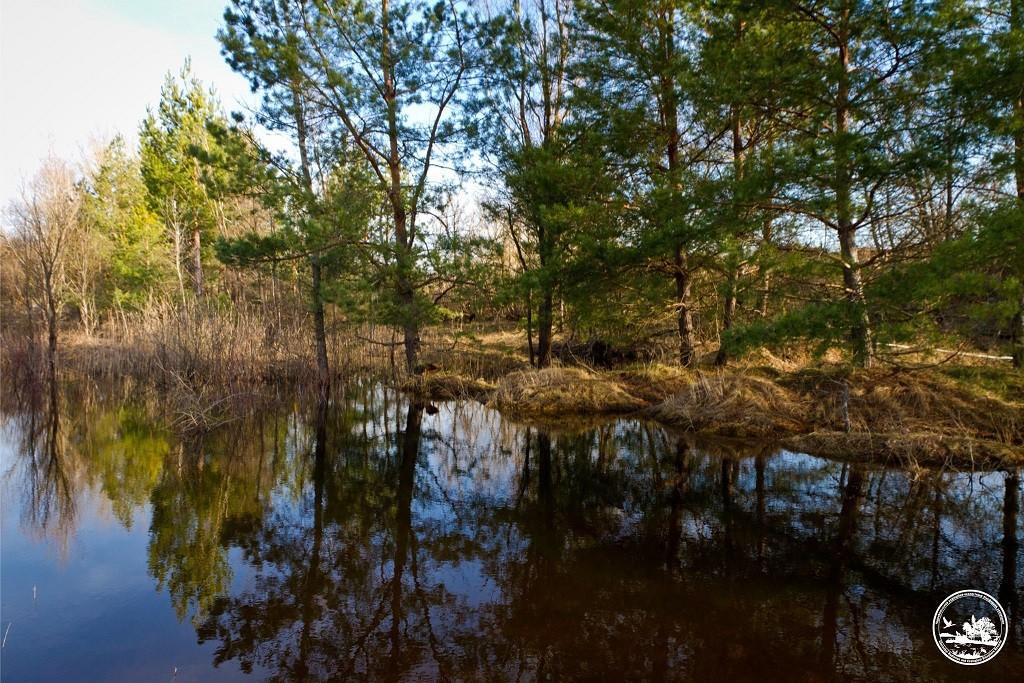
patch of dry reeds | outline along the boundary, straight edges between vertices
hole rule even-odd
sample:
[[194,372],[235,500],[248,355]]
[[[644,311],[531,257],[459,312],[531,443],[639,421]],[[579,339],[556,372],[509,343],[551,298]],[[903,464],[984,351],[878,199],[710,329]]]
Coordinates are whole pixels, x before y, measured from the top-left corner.
[[411,377],[400,385],[402,390],[422,398],[433,400],[476,400],[485,402],[494,390],[496,385],[483,381],[445,372],[441,372]]
[[657,403],[684,390],[694,381],[695,373],[691,370],[675,365],[669,365],[661,363],[648,363],[629,366],[614,372],[613,376],[622,383],[631,394],[650,403]]
[[799,399],[768,379],[728,372],[705,373],[700,371],[689,386],[650,408],[647,415],[662,422],[683,428],[734,436],[763,436],[798,431],[804,428],[806,411]]
[[958,383],[933,373],[878,370],[841,371],[835,372],[805,371],[780,379],[780,384],[805,397],[810,410],[809,420],[819,430],[898,435],[933,434],[989,440],[1006,444],[1024,444],[1024,406],[1016,402],[999,399],[973,387]]
[[258,312],[241,309],[223,310],[216,305],[191,302],[184,307],[168,303],[157,303],[128,318],[122,333],[98,338],[80,338],[66,345],[69,366],[93,377],[130,377],[172,389],[184,382],[192,386],[214,386],[233,391],[279,381],[299,382],[313,379],[310,334],[295,324],[279,327],[267,324]]
[[515,414],[549,415],[556,414],[607,413],[625,413],[635,411],[647,405],[643,400],[632,395],[615,379],[576,368],[549,368],[537,371],[515,371],[500,380],[490,403],[497,408]]

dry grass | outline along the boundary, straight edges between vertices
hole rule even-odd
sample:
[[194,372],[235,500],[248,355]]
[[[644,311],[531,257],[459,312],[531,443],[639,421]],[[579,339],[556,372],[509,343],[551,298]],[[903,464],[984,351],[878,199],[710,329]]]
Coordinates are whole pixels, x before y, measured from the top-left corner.
[[929,433],[989,440],[1009,444],[1024,444],[1024,405],[994,397],[983,389],[955,382],[937,373],[922,372],[862,371],[833,370],[801,371],[781,379],[780,384],[806,398],[810,410],[809,421],[819,429],[836,431],[904,435]]
[[464,400],[469,399],[485,402],[494,390],[496,385],[481,380],[469,378],[458,375],[442,372],[413,377],[408,379],[400,385],[402,390],[420,397],[432,400]]
[[676,365],[669,365],[658,363],[650,363],[631,366],[615,371],[612,375],[625,386],[631,394],[640,398],[649,403],[659,402],[686,389],[694,380],[695,376],[694,372]]
[[619,383],[613,379],[577,368],[548,368],[540,371],[522,371],[511,373],[499,381],[490,404],[499,409],[515,414],[545,415],[595,413],[624,413],[637,410],[647,405],[644,401],[632,395]]
[[467,326],[447,334],[436,332],[424,336],[424,352],[421,358],[422,362],[440,367],[445,372],[464,377],[477,378],[491,383],[508,374],[529,368],[525,335],[513,330],[504,331],[489,329],[481,325]]
[[[726,436],[788,438],[803,450],[834,456],[849,454],[925,462],[993,458],[1018,462],[1024,445],[1024,374],[1002,367],[945,364],[931,369],[852,371],[837,352],[818,359],[796,349],[780,355],[758,350],[724,370],[696,371],[659,363],[636,364],[605,372],[563,367],[537,371],[529,368],[523,331],[484,323],[424,330],[421,361],[440,370],[406,378],[398,331],[384,327],[330,325],[329,354],[338,380],[353,376],[383,379],[430,400],[476,399],[511,414],[558,424],[569,418],[628,413],[646,408],[646,416],[688,431]],[[159,392],[183,428],[201,430],[229,419],[245,404],[287,394],[286,388],[313,384],[315,378],[309,319],[302,315],[274,326],[260,312],[193,304],[186,308],[160,304],[126,321],[122,329],[92,339],[63,335],[61,341],[62,366],[94,379],[127,378]],[[7,379],[35,366],[35,349],[6,339],[0,367]]]
[[805,409],[798,399],[770,380],[736,373],[717,372],[713,373],[698,373],[692,384],[649,409],[647,414],[657,420],[683,428],[732,436],[770,435],[803,430],[805,426]]
[[1001,398],[981,388],[957,382],[935,372],[854,371],[835,367],[780,374],[776,380],[737,370],[698,374],[691,385],[651,407],[646,413],[654,419],[692,431],[731,436],[789,436],[789,444],[805,451],[835,457],[843,454],[909,463],[949,463],[968,464],[1024,461],[1024,404]]
[[184,308],[169,304],[156,304],[130,318],[125,331],[93,338],[66,336],[62,342],[67,367],[96,378],[130,376],[162,386],[173,387],[184,381],[193,386],[221,387],[232,391],[247,390],[259,385],[283,380],[300,382],[313,379],[311,336],[298,322],[279,328],[268,326],[258,311],[239,310],[224,312],[215,307],[193,303]]

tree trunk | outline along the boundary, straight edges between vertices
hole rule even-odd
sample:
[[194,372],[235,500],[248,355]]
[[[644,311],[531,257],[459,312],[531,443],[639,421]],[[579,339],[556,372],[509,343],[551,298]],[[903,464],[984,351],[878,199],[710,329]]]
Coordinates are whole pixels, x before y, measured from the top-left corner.
[[[730,267],[729,273],[727,279],[726,289],[723,308],[723,333],[727,333],[732,328],[734,320],[737,303],[737,269]],[[715,365],[720,367],[726,365],[728,358],[728,354],[724,342],[720,342],[719,348],[715,358]]]
[[182,303],[184,306],[185,298],[185,291],[184,278],[182,270],[182,232],[180,227],[176,222],[172,227],[172,232],[174,255],[174,264]]
[[872,334],[863,287],[858,265],[855,235],[856,229],[852,219],[852,161],[847,138],[849,123],[849,51],[848,20],[850,10],[848,6],[843,9],[843,16],[837,36],[840,65],[839,81],[837,90],[835,143],[836,147],[835,190],[837,210],[837,231],[840,245],[844,286],[847,300],[852,309],[853,320],[850,331],[855,362],[866,369],[872,365],[873,357]]
[[[741,216],[743,212],[738,195],[738,185],[744,175],[744,144],[742,134],[742,120],[738,106],[733,105],[731,113],[732,141],[732,147],[734,171],[734,186],[732,192],[734,216],[738,223],[737,234],[744,232],[744,227]],[[739,263],[733,264],[729,263],[723,310],[723,332],[727,333],[732,326],[737,303],[737,286]],[[715,365],[721,367],[727,363],[728,357],[724,341],[720,340],[719,348],[715,358]],[[741,41],[744,25],[743,20],[737,20],[736,39],[737,44]]]
[[527,292],[527,307],[526,314],[527,330],[527,335],[529,358],[530,365],[535,368],[536,364],[535,351],[533,337],[533,324],[532,301],[532,289]]
[[49,269],[44,269],[44,285],[47,310],[48,349],[47,364],[50,380],[53,381],[56,377],[56,361],[58,341],[58,322],[56,296],[53,287],[53,275]]
[[[1024,207],[1024,92],[1019,92],[1015,98],[1013,105],[1014,129],[1014,169],[1016,192],[1019,207]],[[1012,334],[1013,338],[1012,354],[1014,367],[1019,369],[1024,368],[1024,290],[1018,298],[1018,308],[1014,321]],[[1011,0],[1010,23],[1010,30],[1018,32],[1024,30],[1024,0]]]
[[[1013,103],[1014,132],[1013,136],[1014,148],[1014,172],[1017,198],[1020,202],[1024,202],[1024,90],[1016,94]],[[1010,31],[1015,32],[1024,31],[1024,0],[1011,0],[1010,7]]]
[[[325,400],[329,393],[331,380],[327,349],[324,303],[323,295],[321,254],[314,251],[309,257],[311,276],[310,295],[313,315],[315,352],[317,368],[317,381],[320,400]],[[295,120],[303,186],[311,214],[318,211],[314,191],[307,144],[307,132],[302,95],[296,82],[292,79],[291,86],[293,116]]]
[[[761,284],[759,310],[759,314],[762,318],[767,317],[771,290],[771,282],[772,276],[771,269],[765,266],[763,254],[761,256],[759,265]],[[763,222],[761,234],[761,248],[769,247],[772,242],[772,218],[766,217]]]
[[92,308],[88,300],[88,294],[83,294],[79,303],[79,311],[83,332],[87,338],[91,338],[95,332],[96,324],[93,314]]
[[687,257],[681,247],[677,247],[675,253],[675,268],[674,277],[676,289],[676,299],[680,356],[680,362],[682,366],[687,367],[694,365],[696,358],[693,334],[692,312],[690,306],[691,274],[687,266]]
[[554,246],[551,234],[543,225],[539,225],[537,234],[538,242],[538,257],[541,274],[540,286],[541,294],[541,299],[538,311],[538,332],[537,369],[549,368],[551,362],[554,292],[556,285],[549,270],[553,260]]
[[553,313],[553,294],[549,284],[544,284],[542,296],[538,313],[538,332],[537,367],[540,369],[549,367],[551,362]]
[[[675,183],[680,182],[676,175],[679,164],[679,154],[680,136],[678,128],[678,100],[676,92],[675,73],[672,68],[675,53],[673,24],[670,9],[659,14],[658,27],[661,56],[664,61],[662,70],[659,76],[659,95],[663,129],[666,140],[665,150],[670,182]],[[673,274],[678,312],[678,331],[680,350],[680,363],[686,368],[695,362],[692,317],[690,306],[691,273],[687,265],[688,256],[682,245],[677,245],[674,254],[674,270]]]
[[414,237],[408,224],[408,214],[404,202],[402,187],[402,170],[399,143],[397,92],[395,82],[393,57],[391,51],[389,7],[389,0],[383,0],[381,6],[382,29],[381,64],[383,75],[383,95],[387,110],[387,125],[389,145],[387,164],[389,172],[388,198],[391,205],[394,223],[397,263],[396,294],[403,313],[403,339],[407,372],[414,373],[420,344],[419,329],[419,316],[416,308],[415,293],[411,280]]
[[201,232],[197,227],[192,230],[193,276],[196,296],[200,299],[204,296],[204,286],[201,247]]
[[[31,343],[31,350],[33,361],[37,359],[40,340],[38,336],[37,325],[37,315],[33,302],[32,292],[34,288],[33,283],[33,274],[31,268],[23,268],[24,280],[22,287],[22,296],[25,307],[25,316],[28,327],[28,337]],[[34,364],[32,370],[36,370]]]
[[318,385],[321,398],[328,396],[330,385],[330,376],[326,340],[325,317],[321,278],[322,272],[319,254],[310,255],[311,281],[311,294],[313,313],[316,361],[317,365]]
[[[415,372],[421,340],[419,334],[419,324],[414,320],[410,320],[405,323],[403,327],[403,343],[405,354],[407,372],[411,373]],[[415,315],[415,306],[412,296],[401,297],[404,308],[408,315]]]
[[771,271],[762,267],[761,280],[761,295],[759,309],[759,316],[765,319],[768,315],[768,311],[771,288]]
[[844,230],[839,232],[841,255],[843,266],[843,277],[847,300],[853,310],[853,320],[851,335],[855,362],[865,368],[871,367],[873,360],[872,332],[861,278],[857,263],[857,249],[854,243],[853,230]]
[[1024,291],[1022,291],[1018,300],[1018,309],[1013,321],[1013,330],[1012,332],[1014,341],[1012,351],[1013,366],[1018,369],[1024,368]]

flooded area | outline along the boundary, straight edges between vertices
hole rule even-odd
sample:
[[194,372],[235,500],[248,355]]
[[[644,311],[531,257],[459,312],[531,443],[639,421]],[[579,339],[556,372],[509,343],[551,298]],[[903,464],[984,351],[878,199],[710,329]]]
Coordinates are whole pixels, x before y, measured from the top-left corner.
[[[415,405],[398,393],[368,383],[329,405],[303,405],[231,423],[201,438],[180,439],[144,406],[77,391],[17,404],[3,415],[0,449],[3,464],[2,681],[392,681],[419,680],[943,681],[1024,679],[1020,472],[904,471],[817,458],[758,443],[706,443],[640,420],[620,420],[580,430],[543,428],[514,422],[473,401]],[[997,596],[1010,618],[1009,641],[996,658],[980,667],[959,666],[940,655],[930,631],[933,612],[947,594],[967,587]]]

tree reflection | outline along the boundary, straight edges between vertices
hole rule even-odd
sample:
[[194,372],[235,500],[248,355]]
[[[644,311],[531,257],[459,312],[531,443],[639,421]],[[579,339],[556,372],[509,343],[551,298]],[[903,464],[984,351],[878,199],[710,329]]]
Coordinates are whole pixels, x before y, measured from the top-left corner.
[[[201,641],[216,641],[215,664],[237,661],[244,670],[264,669],[272,680],[477,680],[614,678],[754,680],[764,666],[826,678],[852,673],[871,678],[878,652],[924,648],[916,620],[939,593],[973,576],[956,562],[961,556],[989,557],[1003,572],[1005,602],[1013,606],[1020,572],[1016,563],[1014,478],[988,502],[978,499],[973,477],[935,473],[915,476],[752,448],[699,444],[636,424],[574,435],[521,427],[507,449],[484,450],[467,432],[489,428],[480,416],[431,415],[426,428],[423,407],[371,392],[361,398],[363,409],[317,406],[309,449],[293,451],[301,486],[276,485],[290,494],[242,523],[223,523],[221,549],[241,548],[252,579],[244,590],[221,589],[198,630]],[[885,670],[910,677],[919,663],[888,659]],[[999,556],[983,540],[989,530],[1002,527],[1004,542]],[[508,471],[504,484],[492,488],[477,477]]]
[[836,658],[839,603],[844,591],[844,583],[854,543],[854,538],[857,528],[865,477],[863,469],[858,464],[848,468],[844,465],[840,482],[842,506],[839,512],[835,535],[833,539],[825,589],[826,595],[822,620],[821,653],[821,663],[826,671],[834,671]]
[[[996,591],[1020,633],[1020,473],[907,472],[841,463],[778,451],[764,444],[708,443],[640,422],[622,421],[589,431],[563,432],[516,425],[475,404],[445,404],[434,412],[376,385],[362,385],[336,401],[259,417],[189,442],[169,437],[136,407],[95,407],[76,399],[83,420],[61,421],[51,396],[19,418],[27,520],[73,529],[74,507],[84,487],[102,490],[123,525],[150,506],[149,570],[182,619],[191,616],[201,642],[214,644],[214,665],[233,665],[276,681],[374,680],[685,679],[759,680],[764,671],[786,671],[809,680],[944,677],[925,656],[934,646],[919,622],[945,594],[968,584]],[[992,665],[996,675],[1021,664],[1020,650],[1010,645]]]
[[1006,474],[1004,485],[1002,549],[1002,570],[999,588],[999,599],[1006,610],[1009,621],[1009,640],[1014,643],[1020,636],[1018,632],[1020,628],[1019,595],[1017,583],[1018,579],[1018,559],[1020,551],[1018,536],[1018,527],[1020,515],[1020,470],[1014,469]]
[[74,533],[78,511],[78,489],[80,485],[81,469],[75,450],[69,447],[67,431],[61,418],[61,401],[60,388],[56,382],[47,381],[44,387],[27,387],[21,397],[29,409],[18,415],[20,441],[17,445],[19,456],[5,474],[6,478],[16,480],[15,488],[22,493],[22,524],[39,536],[53,539],[64,553],[67,549],[68,541]]
[[[310,481],[294,507],[284,506],[249,528],[236,527],[224,543],[241,547],[255,574],[253,589],[217,600],[199,631],[201,640],[219,640],[216,663],[237,659],[246,671],[258,666],[271,671],[273,680],[329,680],[372,671],[380,678],[397,678],[414,662],[419,643],[407,643],[418,603],[425,599],[416,575],[416,545],[411,523],[422,407],[409,404],[395,457],[375,458],[370,450],[356,451],[350,442],[340,449],[330,447],[326,402],[317,406]],[[340,424],[336,433],[347,434],[352,425]]]

